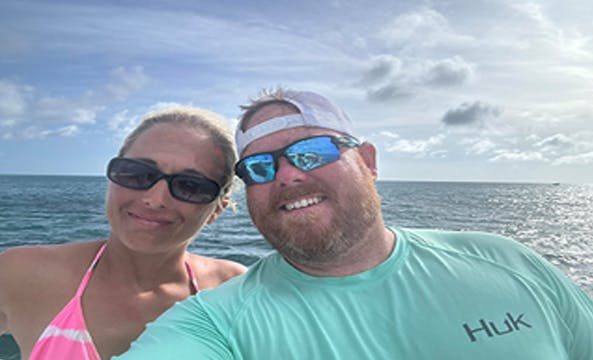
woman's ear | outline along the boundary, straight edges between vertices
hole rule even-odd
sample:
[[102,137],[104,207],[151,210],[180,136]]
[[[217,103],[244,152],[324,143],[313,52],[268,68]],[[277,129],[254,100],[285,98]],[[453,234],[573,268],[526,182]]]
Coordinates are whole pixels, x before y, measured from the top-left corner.
[[370,142],[365,142],[359,146],[359,153],[363,161],[366,166],[370,171],[376,181],[378,172],[377,172],[376,149]]
[[207,221],[207,224],[212,224],[224,210],[231,202],[230,196],[226,195],[219,200],[217,200],[217,205],[213,212],[210,215]]

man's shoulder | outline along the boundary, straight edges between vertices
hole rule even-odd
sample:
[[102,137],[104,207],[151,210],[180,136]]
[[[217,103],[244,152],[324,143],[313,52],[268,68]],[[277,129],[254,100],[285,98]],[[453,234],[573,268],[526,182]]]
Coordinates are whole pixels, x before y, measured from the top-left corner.
[[425,229],[399,229],[410,243],[417,247],[430,250],[439,253],[445,253],[450,255],[474,260],[478,262],[487,262],[501,266],[515,269],[519,269],[521,264],[531,264],[535,258],[539,263],[542,259],[540,255],[525,245],[517,241],[502,235],[492,233],[477,231],[456,231]]

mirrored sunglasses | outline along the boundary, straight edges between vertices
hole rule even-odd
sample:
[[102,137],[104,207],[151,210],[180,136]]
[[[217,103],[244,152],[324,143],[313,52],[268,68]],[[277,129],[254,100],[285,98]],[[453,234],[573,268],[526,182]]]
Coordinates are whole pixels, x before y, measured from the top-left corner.
[[236,164],[235,169],[236,174],[248,185],[261,184],[274,181],[278,167],[278,161],[281,156],[285,157],[292,165],[303,171],[309,171],[324,165],[337,161],[340,157],[340,147],[347,147],[352,148],[361,145],[355,138],[347,136],[343,137],[327,136],[317,136],[299,140],[275,151],[253,154],[242,159]]
[[220,185],[216,182],[204,176],[181,173],[169,174],[165,174],[153,165],[142,160],[122,157],[117,157],[110,160],[107,170],[107,178],[116,184],[129,189],[138,190],[148,190],[161,179],[165,179],[167,181],[170,194],[176,199],[181,201],[198,204],[205,204],[214,201],[219,195],[221,191]]

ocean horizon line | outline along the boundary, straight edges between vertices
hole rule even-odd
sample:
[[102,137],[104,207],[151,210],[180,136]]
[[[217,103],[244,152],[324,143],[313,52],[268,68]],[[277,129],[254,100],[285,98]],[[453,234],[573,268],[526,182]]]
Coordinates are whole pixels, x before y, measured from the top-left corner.
[[[376,182],[387,183],[436,183],[481,184],[513,184],[536,185],[593,185],[593,183],[587,182],[548,181],[518,180],[496,180],[474,179],[403,179],[383,179],[379,178]],[[46,177],[97,178],[105,178],[105,174],[36,174],[6,173],[0,173],[0,176],[13,177]]]

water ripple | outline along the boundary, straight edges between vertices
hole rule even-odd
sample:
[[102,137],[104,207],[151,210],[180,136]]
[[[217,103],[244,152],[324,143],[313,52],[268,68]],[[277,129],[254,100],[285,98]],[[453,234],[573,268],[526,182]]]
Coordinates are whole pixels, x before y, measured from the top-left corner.
[[[593,295],[593,192],[593,185],[500,184],[413,182],[378,182],[378,189],[381,195],[386,223],[397,226],[459,230],[476,230],[497,233],[513,238],[534,249],[560,268],[588,292]],[[0,176],[0,250],[14,246],[91,240],[108,236],[109,227],[105,217],[104,198],[106,180],[100,177],[19,176]],[[205,255],[232,259],[249,265],[272,250],[252,224],[245,206],[243,189],[239,189],[234,195],[237,211],[226,210],[215,223],[205,227],[188,249]]]

